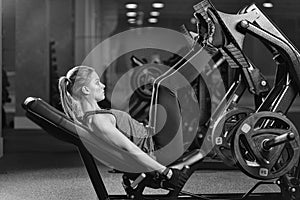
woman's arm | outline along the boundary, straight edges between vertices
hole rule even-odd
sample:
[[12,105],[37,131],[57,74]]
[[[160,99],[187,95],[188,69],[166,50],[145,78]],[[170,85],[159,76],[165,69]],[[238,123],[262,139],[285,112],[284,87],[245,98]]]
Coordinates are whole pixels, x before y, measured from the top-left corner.
[[156,170],[157,171],[161,173],[166,170],[166,167],[162,165],[153,159],[147,154],[144,152],[136,145],[131,141],[122,133],[116,128],[112,122],[107,116],[103,115],[94,115],[92,119],[92,123],[91,123],[93,131],[100,134],[98,134],[101,138],[114,145],[129,153],[139,162],[141,163],[147,168],[152,171]]

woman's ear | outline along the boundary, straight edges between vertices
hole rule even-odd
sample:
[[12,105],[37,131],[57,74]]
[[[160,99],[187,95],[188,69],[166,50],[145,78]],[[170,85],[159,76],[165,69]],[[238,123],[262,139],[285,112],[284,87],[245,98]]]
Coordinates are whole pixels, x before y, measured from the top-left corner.
[[83,86],[81,89],[84,95],[85,93],[86,95],[90,93],[90,91],[88,87],[87,86]]

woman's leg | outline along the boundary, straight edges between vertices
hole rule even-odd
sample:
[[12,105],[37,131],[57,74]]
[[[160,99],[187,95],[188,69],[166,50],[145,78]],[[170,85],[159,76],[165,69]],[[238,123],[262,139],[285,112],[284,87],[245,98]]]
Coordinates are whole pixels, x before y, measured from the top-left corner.
[[182,119],[180,107],[179,102],[175,94],[168,88],[163,86],[159,86],[159,88],[156,88],[158,97],[156,103],[158,104],[157,108],[156,117],[156,121],[155,126],[156,132],[153,138],[155,146],[155,156],[159,162],[166,165],[170,164],[178,159],[184,152],[183,138],[182,131]]
[[158,106],[156,116],[156,133],[153,138],[156,146],[157,147],[161,148],[169,144],[179,130],[180,129],[181,119],[181,115],[179,103],[177,98],[173,92],[167,88],[161,85],[158,89],[158,100],[157,102]]

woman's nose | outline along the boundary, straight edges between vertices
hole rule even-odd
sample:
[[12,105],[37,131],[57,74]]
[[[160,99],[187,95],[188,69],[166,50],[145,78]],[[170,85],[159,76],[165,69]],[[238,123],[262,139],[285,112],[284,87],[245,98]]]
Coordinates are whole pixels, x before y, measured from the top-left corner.
[[102,82],[100,85],[104,90],[105,86]]

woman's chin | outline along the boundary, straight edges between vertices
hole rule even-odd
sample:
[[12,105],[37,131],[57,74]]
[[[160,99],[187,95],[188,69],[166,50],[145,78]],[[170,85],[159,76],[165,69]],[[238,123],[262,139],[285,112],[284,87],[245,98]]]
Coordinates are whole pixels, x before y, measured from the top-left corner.
[[103,101],[105,98],[105,96],[102,97],[97,99],[97,102]]

